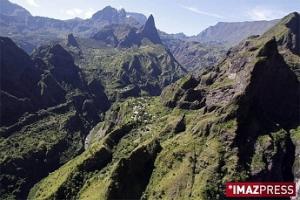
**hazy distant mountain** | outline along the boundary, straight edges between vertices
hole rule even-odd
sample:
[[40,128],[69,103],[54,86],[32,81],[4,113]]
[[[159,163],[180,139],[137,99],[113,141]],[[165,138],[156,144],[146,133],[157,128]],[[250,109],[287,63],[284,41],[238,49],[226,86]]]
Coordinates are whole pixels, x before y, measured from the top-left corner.
[[208,28],[204,30],[196,36],[191,38],[191,39],[196,40],[202,42],[219,42],[224,43],[228,46],[232,46],[238,43],[244,39],[252,35],[260,35],[262,34],[276,24],[279,20],[273,20],[271,21],[257,21],[235,22],[220,22],[215,25],[216,26],[211,26]]
[[225,50],[237,44],[248,37],[252,35],[261,35],[273,26],[279,21],[277,20],[270,21],[262,21],[240,22],[220,22],[215,25],[208,28],[203,31],[195,36],[187,36],[182,33],[172,34],[168,34],[160,31],[160,36],[164,44],[169,48],[176,59],[184,66],[190,71],[197,70],[208,67],[212,66],[221,58],[225,55]]
[[141,24],[144,24],[145,23],[147,19],[145,15],[140,13],[129,12],[128,11],[126,16],[128,17],[132,17],[133,18]]
[[[25,9],[6,0],[1,0],[0,19],[1,28],[0,35],[12,38],[18,45],[29,53],[36,47],[42,44],[48,43],[50,41],[57,41],[66,37],[69,33],[73,33],[77,37],[88,38],[93,37],[115,47],[129,47],[140,44],[142,38],[147,38],[154,43],[163,43],[171,52],[179,62],[189,70],[194,70],[211,66],[217,62],[224,53],[224,44],[229,47],[254,34],[261,34],[265,31],[277,21],[240,22],[232,23],[218,23],[216,26],[210,27],[196,36],[189,37],[182,33],[170,34],[161,31],[157,32],[156,28],[154,28],[154,21],[151,16],[148,21],[144,15],[139,13],[127,12],[123,9],[118,10],[110,6],[108,6],[97,12],[89,19],[85,19],[76,18],[68,20],[61,20],[44,17],[34,17]],[[144,29],[140,28],[145,24]]]
[[116,24],[127,24],[131,26],[139,28],[146,22],[146,18],[143,14],[135,13],[127,13],[124,9],[118,10],[109,6],[97,12],[89,19],[83,20],[85,19],[76,18],[68,20],[61,20],[44,17],[33,16],[25,9],[7,0],[0,0],[0,25],[1,23],[0,35],[10,37],[15,40],[18,44],[28,52],[31,52],[34,47],[47,41],[52,40],[56,40],[64,37],[71,32],[78,36],[88,37],[94,34],[107,25]]
[[160,37],[162,40],[175,39],[185,40],[189,39],[189,37],[185,35],[185,34],[181,32],[182,33],[168,33],[161,31],[159,31]]
[[20,6],[16,4],[12,3],[7,0],[0,0],[0,13],[1,15],[14,16],[24,17],[25,16],[31,16],[31,15],[27,10]]
[[147,19],[143,14],[137,13],[128,13],[123,9],[118,10],[110,6],[106,6],[106,7],[99,11],[94,14],[91,19],[93,21],[99,21],[111,24],[115,24],[126,23],[133,25],[140,25],[144,24]]
[[201,43],[196,41],[187,41],[172,39],[174,40],[170,40],[164,41],[166,45],[170,50],[178,62],[184,66],[188,71],[193,71],[197,73],[201,71],[200,69],[204,69],[213,67],[223,56],[225,56],[226,51],[225,47],[221,45],[217,45]]
[[[192,70],[213,65],[217,61],[221,54],[217,46],[211,48],[207,45],[185,41],[193,39],[182,33],[170,34],[157,30],[155,27],[153,16],[149,16],[148,22],[145,15],[139,13],[127,12],[123,9],[118,10],[110,6],[108,6],[97,12],[89,19],[85,19],[76,18],[68,20],[61,20],[44,17],[34,17],[25,9],[6,0],[1,0],[0,25],[1,23],[0,35],[10,37],[22,48],[28,53],[32,52],[34,48],[50,41],[59,41],[66,37],[70,33],[77,37],[86,38],[92,37],[98,41],[101,41],[114,47],[131,47],[135,45],[140,45],[145,37],[153,43],[159,44],[163,43],[181,64],[187,67],[188,70]],[[194,48],[199,45],[199,48]],[[72,37],[68,39],[72,40]],[[70,44],[74,42],[70,41]]]
[[[1,36],[8,36],[14,39],[20,45],[28,51],[31,51],[33,46],[41,43],[45,40],[53,40],[64,37],[71,32],[77,35],[86,37],[95,34],[102,27],[113,24],[127,24],[139,28],[146,22],[147,18],[143,14],[130,12],[126,12],[124,9],[118,10],[109,6],[97,12],[89,19],[84,20],[79,18],[76,18],[68,20],[61,20],[44,17],[34,17],[27,10],[16,4],[14,4],[7,0],[0,0],[0,22],[1,26],[0,33]],[[196,36],[190,37],[187,36],[182,33],[174,34],[168,34],[160,32],[161,39],[176,39],[193,41],[197,41],[203,43],[224,43],[228,46],[231,46],[237,43],[251,35],[259,35],[263,33],[275,24],[279,20],[273,20],[271,21],[236,22],[221,22],[204,30]]]
[[[53,20],[56,22],[64,22],[69,23],[88,21],[99,21],[111,23],[124,23],[122,22],[135,23],[144,24],[147,19],[143,14],[131,12],[126,12],[124,9],[118,10],[109,6],[107,6],[93,15],[91,19],[85,20],[79,19],[81,18],[76,18],[69,20]],[[7,0],[0,0],[0,13],[1,15],[10,16],[16,16],[20,18],[29,17],[35,18],[38,22],[42,18],[45,20],[50,18],[44,17],[34,17],[24,8]],[[132,21],[134,20],[135,22]]]

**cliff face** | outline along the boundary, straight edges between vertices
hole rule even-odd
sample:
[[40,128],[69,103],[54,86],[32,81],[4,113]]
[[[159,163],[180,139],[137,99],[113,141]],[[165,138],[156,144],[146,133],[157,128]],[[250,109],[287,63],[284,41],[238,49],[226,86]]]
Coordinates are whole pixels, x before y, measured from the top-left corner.
[[262,48],[259,53],[260,60],[254,66],[250,83],[246,88],[246,93],[238,101],[239,107],[237,111],[237,117],[238,127],[233,145],[238,147],[239,153],[239,165],[244,167],[246,170],[251,172],[250,179],[257,180],[283,181],[287,180],[292,181],[293,177],[292,168],[294,160],[294,146],[291,140],[289,130],[297,128],[299,124],[299,102],[300,98],[299,93],[299,83],[296,76],[285,62],[277,50],[275,39],[270,39]]
[[[300,109],[299,78],[297,74],[299,67],[299,56],[292,45],[284,45],[278,36],[290,35],[291,30],[283,32],[278,27],[288,27],[289,22],[295,20],[291,14],[269,32],[260,37],[251,37],[229,50],[225,59],[212,69],[205,71],[198,77],[187,76],[165,88],[160,97],[149,97],[129,98],[122,102],[115,103],[105,117],[104,121],[98,124],[90,133],[86,151],[35,185],[31,190],[28,198],[66,198],[109,199],[114,198],[161,199],[224,199],[224,186],[227,181],[299,181],[299,149],[297,145],[299,141]],[[95,162],[103,154],[101,161]],[[291,62],[289,58],[294,58]]]
[[10,125],[24,113],[34,111],[44,107],[52,106],[58,103],[62,103],[64,99],[64,92],[54,80],[49,76],[47,80],[53,84],[51,86],[53,90],[46,89],[45,92],[54,95],[49,99],[41,94],[41,88],[39,82],[43,73],[39,68],[35,67],[35,62],[22,50],[17,47],[10,39],[1,37],[1,96],[3,100],[1,107],[3,118],[1,121],[1,125]]
[[44,46],[37,50],[31,58],[8,38],[0,37],[1,59],[1,126],[0,135],[1,143],[0,147],[1,151],[0,161],[1,171],[0,179],[1,189],[0,194],[1,198],[26,198],[28,191],[35,183],[66,162],[83,151],[83,139],[88,132],[94,125],[100,121],[100,114],[107,110],[110,104],[106,95],[101,87],[94,90],[97,86],[97,82],[89,84],[82,79],[80,70],[74,63],[72,56],[64,49],[59,45]]
[[266,32],[263,36],[264,37],[269,37],[272,33],[276,38],[277,40],[279,45],[291,51],[295,54],[300,55],[300,48],[299,43],[300,39],[299,36],[300,28],[299,30],[300,22],[300,17],[299,13],[295,12],[285,17],[275,26]]

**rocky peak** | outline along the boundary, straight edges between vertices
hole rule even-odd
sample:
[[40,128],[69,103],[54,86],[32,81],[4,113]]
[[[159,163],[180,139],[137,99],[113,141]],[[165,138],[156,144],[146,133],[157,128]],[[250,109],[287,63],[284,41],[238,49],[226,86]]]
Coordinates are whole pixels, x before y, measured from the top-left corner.
[[155,28],[155,23],[154,18],[152,14],[151,13],[147,20],[145,24],[144,28]]
[[79,75],[79,73],[80,69],[74,64],[74,60],[71,54],[64,49],[60,44],[54,44],[52,45],[44,46],[39,48],[33,55],[34,58],[38,58],[43,60],[47,63],[47,67],[50,71],[54,78],[60,83],[64,82],[65,83],[74,88],[82,88],[83,83]]
[[144,26],[142,27],[141,32],[142,37],[148,38],[149,40],[155,44],[161,44],[161,40],[159,36],[158,32],[155,25],[154,17],[151,15],[150,15],[147,20]]
[[[32,61],[28,55],[14,43],[10,38],[0,37],[0,41],[1,63],[0,62],[1,68],[0,78],[1,82],[1,90],[4,90],[15,96],[21,97],[28,96],[28,90],[25,86],[29,87],[35,84],[39,77],[39,70],[35,68]],[[21,91],[17,89],[20,85],[26,89]]]
[[300,14],[296,12],[294,12],[292,13],[286,17],[287,19],[286,26],[289,30],[288,36],[287,37],[285,41],[286,42],[286,46],[290,48],[292,52],[293,52],[300,55]]
[[[43,75],[43,71],[40,70],[41,67],[36,65],[45,65],[41,59],[39,62],[33,62],[30,57],[9,38],[0,37],[0,43],[1,61],[1,71],[0,75],[1,85],[1,103],[0,108],[3,119],[0,120],[0,125],[11,125],[16,122],[16,120],[26,112],[36,111],[40,108],[51,106],[57,102],[61,102],[64,98],[64,93],[51,76]],[[46,85],[48,87],[42,87]]]
[[1,77],[5,75],[5,77],[10,78],[18,77],[27,67],[32,66],[32,61],[31,61],[29,56],[13,42],[10,38],[4,37],[0,37],[0,42],[1,62]]
[[67,68],[65,67],[73,66],[74,64],[74,60],[70,53],[63,48],[60,44],[56,44],[51,46],[48,48],[48,58],[50,63],[55,66],[58,67]]
[[151,42],[155,44],[162,44],[161,41],[160,37],[157,30],[155,26],[154,20],[152,15],[151,15],[143,27],[139,30],[136,28],[126,24],[115,24],[106,26],[103,28],[92,37],[93,39],[104,42],[105,44],[110,45],[115,47],[128,48],[136,45],[138,46],[142,44],[143,44],[143,39],[147,39]]
[[297,26],[297,22],[298,24],[300,19],[300,14],[297,12],[293,12],[291,13],[285,17],[284,18],[282,21],[284,23],[289,27],[291,28]]
[[53,45],[48,45],[42,46],[33,53],[33,57],[36,58],[40,58],[44,60],[48,60],[48,62],[54,66],[57,66],[58,63],[60,63],[59,66],[64,67],[64,68],[70,65],[67,64],[69,63],[73,63],[73,57],[59,44],[51,44]]
[[67,40],[67,46],[79,47],[79,45],[77,41],[72,33],[70,33],[69,35],[68,33]]
[[272,28],[264,34],[262,38],[269,38],[275,36],[277,40],[279,46],[283,47],[288,49],[295,54],[296,54],[300,55],[300,16],[298,12],[293,12],[285,17],[278,23]]
[[126,15],[126,10],[123,8],[119,10],[119,12],[120,16],[125,17],[126,17],[127,13]]
[[111,22],[115,20],[118,20],[119,16],[119,14],[118,10],[110,6],[106,6],[106,7],[99,11],[95,13],[92,17],[93,20],[98,20],[96,21],[102,20],[106,20]]

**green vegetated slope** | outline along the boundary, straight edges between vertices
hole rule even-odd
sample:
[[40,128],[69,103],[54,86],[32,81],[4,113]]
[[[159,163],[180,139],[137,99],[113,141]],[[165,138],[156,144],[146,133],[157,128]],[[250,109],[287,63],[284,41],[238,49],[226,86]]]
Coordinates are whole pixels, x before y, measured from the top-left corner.
[[[87,174],[97,169],[93,164],[99,162],[94,159],[100,159],[104,167],[111,162],[112,150],[113,146],[105,143],[97,147],[91,152],[92,158],[86,160],[87,156],[77,160],[76,156],[84,152],[84,145],[90,141],[86,138],[88,134],[99,122],[103,121],[105,112],[109,109],[112,103],[132,97],[149,96],[158,96],[163,88],[186,74],[186,70],[175,60],[170,52],[162,45],[154,23],[153,17],[149,17],[145,25],[138,30],[130,26],[116,25],[117,43],[127,41],[128,47],[112,46],[104,40],[97,38],[75,38],[72,34],[68,35],[67,40],[59,43],[53,42],[47,45],[43,45],[33,51],[32,56],[28,55],[9,38],[0,37],[1,59],[1,102],[0,147],[1,151],[0,164],[1,171],[0,178],[0,199],[25,199],[29,191],[35,184],[61,166],[70,161],[83,164],[78,170],[85,170]],[[132,43],[127,34],[131,34],[130,30],[135,30],[140,43]],[[126,133],[120,131],[115,136],[117,141]],[[62,183],[73,184],[73,179],[62,180]],[[74,175],[70,170],[70,176],[80,179],[85,177],[76,177],[81,171]],[[126,128],[130,129],[134,124],[125,124]],[[76,189],[69,191],[71,196],[76,193]],[[102,161],[103,154],[107,157]],[[69,177],[64,172],[65,176],[58,177]]]
[[89,82],[97,81],[101,81],[106,92],[112,101],[129,97],[143,95],[158,96],[164,87],[177,80],[181,77],[186,74],[186,69],[180,65],[166,47],[162,45],[156,29],[153,17],[150,16],[143,27],[138,30],[127,25],[120,25],[108,26],[94,35],[91,39],[82,39],[78,38],[78,43],[77,47],[72,46],[66,47],[74,56],[79,66],[82,70],[84,75]]
[[115,103],[105,117],[104,121],[95,126],[87,138],[85,151],[52,173],[34,186],[29,193],[28,199],[224,199],[224,189],[226,181],[299,181],[299,126],[300,122],[299,109],[299,34],[300,20],[299,13],[291,13],[268,32],[259,37],[251,37],[229,50],[225,59],[212,69],[204,72],[198,77],[188,76],[165,88],[159,97],[147,97],[131,98]]
[[156,45],[153,44],[140,47],[135,47],[128,49],[90,49],[86,51],[85,58],[81,60],[80,66],[85,66],[83,71],[90,80],[96,79],[101,80],[109,97],[113,99],[125,98],[130,96],[151,95],[159,95],[162,89],[167,85],[177,80],[187,72],[177,62],[172,56],[162,45]]
[[1,173],[0,177],[1,199],[22,198],[26,198],[29,189],[38,181],[63,164],[83,151],[83,141],[89,130],[100,121],[101,114],[109,108],[110,103],[107,97],[101,88],[97,91],[92,91],[80,74],[80,70],[74,63],[72,56],[59,45],[52,45],[43,47],[36,52],[34,56],[30,57],[13,43],[10,39],[1,37],[1,81],[1,118],[0,141],[1,157],[0,161]]

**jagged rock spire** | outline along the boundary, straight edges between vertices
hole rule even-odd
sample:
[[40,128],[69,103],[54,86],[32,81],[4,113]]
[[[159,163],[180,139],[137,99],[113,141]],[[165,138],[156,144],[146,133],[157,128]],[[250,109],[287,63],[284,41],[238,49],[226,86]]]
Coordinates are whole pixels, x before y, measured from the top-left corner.
[[152,42],[155,44],[161,44],[161,40],[159,36],[158,32],[155,25],[154,17],[151,15],[150,15],[147,20],[144,26],[142,27],[141,32],[142,37],[146,37],[147,38]]
[[79,45],[77,41],[72,33],[70,33],[69,35],[68,33],[67,40],[67,46],[70,46],[79,47]]

